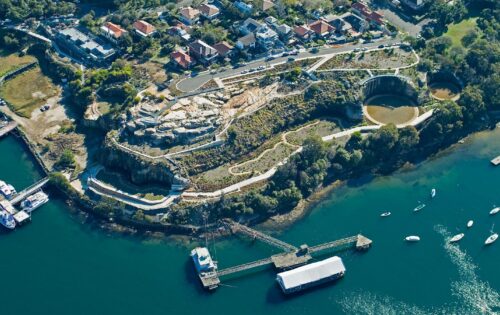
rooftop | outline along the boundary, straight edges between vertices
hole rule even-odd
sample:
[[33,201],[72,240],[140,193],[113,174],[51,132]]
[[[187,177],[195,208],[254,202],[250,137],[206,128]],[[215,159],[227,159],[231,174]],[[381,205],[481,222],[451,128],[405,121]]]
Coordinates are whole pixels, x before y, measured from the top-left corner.
[[155,32],[155,27],[149,23],[145,21],[141,20],[137,20],[139,21],[134,22],[133,26],[137,31],[146,35],[149,35]]

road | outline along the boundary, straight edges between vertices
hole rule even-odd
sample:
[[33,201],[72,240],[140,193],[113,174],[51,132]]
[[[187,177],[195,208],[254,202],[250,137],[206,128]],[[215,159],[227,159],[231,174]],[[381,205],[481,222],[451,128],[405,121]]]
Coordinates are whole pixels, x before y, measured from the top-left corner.
[[[273,65],[286,62],[289,57],[280,57],[266,62],[265,59],[261,59],[251,62],[245,66],[234,69],[228,69],[218,73],[214,74],[207,72],[199,74],[198,76],[186,78],[177,83],[177,88],[184,92],[189,92],[194,91],[213,78],[224,78],[239,74],[244,70],[261,66]],[[400,42],[400,40],[394,39],[387,39],[385,38],[380,40],[368,43],[351,45],[347,44],[337,47],[326,47],[320,48],[318,53],[312,53],[308,51],[301,52],[296,56],[291,56],[298,60],[322,56],[336,53],[348,52],[358,48],[373,48],[382,44],[385,45],[391,45]]]

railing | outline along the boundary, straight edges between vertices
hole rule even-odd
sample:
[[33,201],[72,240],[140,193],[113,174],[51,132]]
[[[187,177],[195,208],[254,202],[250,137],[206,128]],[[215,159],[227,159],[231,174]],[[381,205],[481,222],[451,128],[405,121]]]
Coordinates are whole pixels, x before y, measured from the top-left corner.
[[44,178],[32,185],[15,195],[11,200],[11,204],[16,204],[18,203],[29,195],[41,188],[49,181],[48,177]]
[[356,243],[358,239],[358,236],[351,236],[353,237],[349,237],[334,241],[313,246],[308,249],[309,253],[314,253],[325,250],[329,249],[346,245],[352,243]]
[[239,272],[250,269],[262,266],[269,264],[273,263],[272,262],[271,258],[267,258],[263,259],[231,267],[218,271],[217,274],[220,278],[220,276],[225,276],[234,273]]

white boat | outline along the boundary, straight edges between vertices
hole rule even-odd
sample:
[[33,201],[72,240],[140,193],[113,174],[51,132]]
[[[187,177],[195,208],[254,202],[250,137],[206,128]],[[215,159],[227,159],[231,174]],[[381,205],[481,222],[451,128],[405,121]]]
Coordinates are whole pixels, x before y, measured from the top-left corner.
[[192,250],[190,255],[192,259],[196,269],[199,274],[213,272],[217,270],[217,267],[215,263],[212,259],[210,254],[207,248],[205,247],[196,247],[196,248]]
[[458,234],[452,237],[449,241],[449,243],[452,243],[460,241],[464,236],[465,234],[463,233],[459,233],[461,234]]
[[436,195],[436,190],[434,187],[431,191],[431,198],[434,198]]
[[23,201],[21,203],[21,207],[25,212],[30,213],[36,209],[49,201],[48,195],[43,192],[44,191],[40,191],[28,197]]
[[425,207],[426,207],[426,204],[422,204],[418,205],[417,207],[415,207],[413,211],[415,212],[419,211]]
[[382,217],[387,217],[391,215],[391,212],[385,212],[380,215]]
[[12,230],[13,229],[15,228],[16,224],[12,214],[11,214],[5,210],[0,210],[0,224],[1,224],[8,229]]
[[500,213],[500,207],[496,207],[492,209],[489,213],[490,215],[494,215],[498,213],[499,211]]
[[6,183],[6,182],[0,180],[0,193],[6,197],[8,199],[12,198],[16,193],[16,192],[15,188],[11,185]]
[[498,239],[498,235],[499,234],[495,233],[493,234],[486,239],[485,244],[486,245],[492,244],[494,242]]
[[467,223],[467,228],[471,228],[473,226],[474,222],[473,220],[469,220]]
[[420,241],[420,237],[418,236],[408,236],[404,239],[408,242],[416,242]]

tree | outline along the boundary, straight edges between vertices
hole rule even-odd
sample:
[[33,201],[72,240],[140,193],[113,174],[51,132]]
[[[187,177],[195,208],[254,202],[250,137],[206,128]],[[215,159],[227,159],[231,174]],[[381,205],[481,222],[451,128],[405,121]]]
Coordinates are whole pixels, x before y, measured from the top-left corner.
[[464,121],[467,123],[471,123],[476,119],[484,114],[486,110],[486,107],[481,93],[479,87],[468,85],[462,92],[458,104],[462,106],[462,110],[464,114]]
[[478,33],[476,30],[472,29],[467,32],[461,40],[462,44],[466,47],[470,46],[478,37]]
[[65,149],[62,153],[59,159],[56,163],[56,165],[59,169],[72,168],[74,167],[76,163],[75,158],[73,152],[69,149]]

